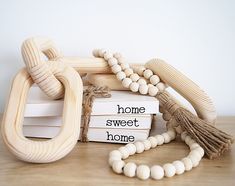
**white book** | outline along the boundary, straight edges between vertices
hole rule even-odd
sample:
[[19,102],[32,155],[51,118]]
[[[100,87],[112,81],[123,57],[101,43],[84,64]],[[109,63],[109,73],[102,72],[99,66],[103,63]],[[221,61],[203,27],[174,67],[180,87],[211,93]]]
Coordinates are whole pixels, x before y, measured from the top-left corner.
[[[150,129],[151,127],[152,116],[150,115],[116,115],[98,116],[94,115],[90,117],[89,127],[96,128],[102,128],[131,129]],[[50,126],[61,126],[62,121],[62,117],[60,116],[51,116],[49,117],[26,117],[25,116],[23,125],[36,126],[45,126],[43,127]],[[82,127],[83,122],[83,118],[82,116],[81,127]]]
[[[89,141],[105,142],[114,143],[127,143],[134,142],[134,141],[147,139],[150,130],[129,130],[125,129],[121,130],[115,129],[92,128],[88,128],[88,137]],[[60,128],[61,127],[54,126],[50,127],[40,126],[34,126],[27,125],[23,126],[23,132],[24,136],[29,137],[48,138],[52,138],[59,134]]]
[[[145,95],[141,95],[127,91],[111,91],[111,98],[95,98],[93,104],[92,111],[91,115],[117,115],[115,114],[121,115],[126,114],[131,115],[129,114],[139,115],[154,114],[158,113],[158,102],[156,98],[149,96]],[[52,100],[45,95],[37,86],[32,86],[30,90],[25,110],[24,117],[31,117],[54,116],[61,116],[63,108],[63,100]]]

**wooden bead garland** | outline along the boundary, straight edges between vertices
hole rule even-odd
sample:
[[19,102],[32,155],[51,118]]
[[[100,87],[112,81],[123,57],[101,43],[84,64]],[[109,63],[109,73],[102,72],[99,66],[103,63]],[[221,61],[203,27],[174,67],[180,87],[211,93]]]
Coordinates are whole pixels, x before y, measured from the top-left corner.
[[[172,163],[167,163],[162,166],[155,165],[150,168],[146,165],[140,165],[138,166],[134,163],[130,162],[126,164],[123,160],[136,153],[141,153],[152,148],[156,148],[164,143],[168,143],[176,138],[176,131],[168,125],[168,130],[164,134],[149,137],[147,140],[139,141],[125,145],[117,150],[110,152],[109,159],[109,165],[112,167],[113,171],[119,174],[123,173],[126,177],[132,177],[136,176],[140,179],[145,180],[150,177],[156,180],[162,179],[164,177],[171,177],[176,174],[178,175],[190,170],[198,165],[201,159],[204,155],[204,150],[185,132],[181,132],[181,139],[189,146],[190,150],[189,155],[181,160],[177,160]],[[116,53],[113,55],[110,53],[106,54],[105,50],[96,51],[96,50],[92,52],[95,56],[100,55],[97,57],[104,57],[105,60],[108,60],[108,63],[112,69],[113,73],[116,74],[118,80],[122,81],[122,85],[126,88],[130,88],[131,92],[139,92],[142,94],[148,94],[151,96],[156,96],[158,90],[162,91],[166,88],[165,84],[161,82],[159,77],[153,74],[151,70],[144,67],[139,68],[136,73],[126,64],[121,55],[122,54]],[[164,117],[166,121],[170,122],[170,115],[168,116],[166,112]],[[146,80],[151,81],[148,84]]]

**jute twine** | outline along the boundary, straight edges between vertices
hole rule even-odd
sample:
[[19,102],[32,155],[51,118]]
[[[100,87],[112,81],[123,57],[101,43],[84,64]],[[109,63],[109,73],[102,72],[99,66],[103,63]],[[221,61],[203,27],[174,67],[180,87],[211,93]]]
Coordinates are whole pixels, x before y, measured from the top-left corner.
[[107,98],[111,97],[110,91],[108,87],[100,87],[91,85],[86,89],[84,90],[83,95],[83,127],[81,135],[81,142],[88,142],[89,140],[87,135],[89,127],[90,120],[92,109],[94,98]]

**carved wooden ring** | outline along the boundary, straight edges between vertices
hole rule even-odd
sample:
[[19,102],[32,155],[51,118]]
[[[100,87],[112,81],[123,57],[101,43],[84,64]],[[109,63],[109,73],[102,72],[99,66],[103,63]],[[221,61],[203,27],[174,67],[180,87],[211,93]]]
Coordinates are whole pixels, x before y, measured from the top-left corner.
[[22,46],[22,53],[25,64],[29,73],[34,81],[42,90],[46,94],[50,97],[54,99],[60,98],[63,97],[64,91],[63,85],[62,85],[60,81],[58,81],[48,66],[47,61],[46,63],[44,59],[43,61],[41,54],[45,54],[50,61],[54,61],[58,60],[58,58],[62,57],[62,55],[56,48],[53,42],[50,40],[46,38],[42,37],[38,37],[34,38],[30,38],[24,41],[23,45]]
[[65,156],[72,150],[76,143],[79,137],[80,129],[81,113],[82,103],[83,87],[81,79],[79,75],[73,68],[66,65],[56,62],[48,64],[51,70],[54,74],[56,78],[61,81],[65,88],[65,92],[63,114],[63,123],[61,130],[57,136],[49,140],[45,141],[35,141],[25,138],[22,132],[22,125],[23,121],[27,95],[33,81],[26,69],[22,69],[16,76],[13,82],[9,99],[8,104],[3,117],[2,128],[1,130],[4,141],[8,149],[18,158],[24,161],[36,163],[46,163],[55,161]]

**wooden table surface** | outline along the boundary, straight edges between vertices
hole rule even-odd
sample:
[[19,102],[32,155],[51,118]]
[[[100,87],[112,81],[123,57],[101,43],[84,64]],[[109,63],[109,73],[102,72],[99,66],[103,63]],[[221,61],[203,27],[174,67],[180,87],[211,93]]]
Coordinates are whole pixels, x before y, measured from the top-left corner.
[[[122,175],[118,175],[112,172],[107,162],[109,152],[122,146],[118,144],[98,143],[91,142],[87,143],[81,143],[79,142],[70,154],[61,160],[54,163],[46,164],[36,164],[26,163],[18,160],[9,153],[3,144],[2,139],[0,139],[0,186],[31,185],[36,186],[40,185],[41,186],[47,185],[51,186],[90,185],[152,185],[190,185],[213,185],[226,186],[235,185],[235,144],[231,151],[226,152],[223,156],[218,159],[214,160],[203,159],[198,167],[182,175],[171,177],[173,178],[165,178],[159,181],[155,181],[151,179],[146,181],[142,181],[136,178],[128,178]],[[180,159],[188,153],[188,147],[178,139],[177,140],[169,144],[161,146],[155,149],[150,150],[142,154],[130,157],[127,161],[132,160],[139,164],[145,164],[149,165],[158,164],[163,164],[167,162],[171,162],[175,160]],[[217,123],[217,127],[235,136],[235,117],[219,117]],[[156,124],[156,126],[152,132],[153,134],[159,133],[163,130],[160,119]]]

